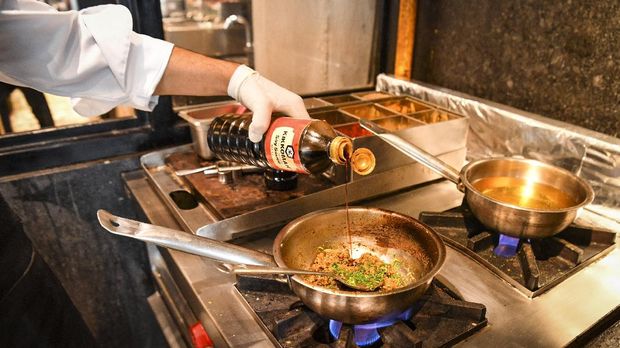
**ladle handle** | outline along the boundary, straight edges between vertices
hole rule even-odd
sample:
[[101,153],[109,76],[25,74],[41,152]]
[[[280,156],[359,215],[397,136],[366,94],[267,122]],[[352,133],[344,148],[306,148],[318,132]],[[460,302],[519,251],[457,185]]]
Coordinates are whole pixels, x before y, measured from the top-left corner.
[[280,267],[266,266],[244,265],[230,265],[225,267],[227,272],[232,273],[239,275],[275,275],[326,275],[326,273],[322,272],[293,269]]
[[179,170],[175,171],[176,176],[184,176],[197,173],[204,172],[204,171],[217,169],[217,165],[211,165],[207,166],[191,169]]
[[373,123],[366,120],[360,120],[359,122],[362,127],[373,133],[398,150],[444,177],[458,185],[460,182],[460,173],[455,169],[443,161],[434,156],[429,153],[394,134],[389,133],[381,127]]
[[275,262],[271,256],[260,252],[231,244],[202,237],[185,232],[140,222],[116,216],[104,210],[98,210],[97,216],[101,226],[110,232],[119,235],[132,238],[170,248],[228,263],[275,266]]

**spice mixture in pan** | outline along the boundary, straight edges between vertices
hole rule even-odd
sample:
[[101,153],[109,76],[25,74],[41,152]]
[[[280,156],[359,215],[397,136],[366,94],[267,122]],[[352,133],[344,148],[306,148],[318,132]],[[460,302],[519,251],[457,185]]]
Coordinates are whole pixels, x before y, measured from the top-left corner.
[[[309,270],[335,273],[345,279],[347,284],[361,285],[372,288],[381,284],[376,291],[388,291],[405,286],[415,280],[413,274],[405,269],[399,260],[395,260],[390,263],[385,263],[376,256],[366,252],[356,259],[350,258],[349,247],[343,244],[333,248],[321,248]],[[343,290],[343,286],[331,277],[323,276],[305,276],[306,281],[314,285],[320,286],[336,290],[337,289]]]

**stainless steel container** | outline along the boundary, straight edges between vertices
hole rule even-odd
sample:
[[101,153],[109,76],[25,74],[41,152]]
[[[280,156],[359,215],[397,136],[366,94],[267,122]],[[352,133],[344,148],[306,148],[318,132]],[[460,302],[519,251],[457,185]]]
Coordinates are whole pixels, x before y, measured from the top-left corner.
[[[360,119],[367,119],[393,132],[408,141],[424,149],[432,155],[445,157],[450,165],[459,168],[465,164],[465,147],[469,123],[468,118],[440,108],[430,103],[411,97],[395,97],[385,93],[375,92],[356,93],[305,99],[309,114],[313,118],[325,120],[339,132],[353,139],[354,148],[364,147],[369,148],[375,155],[377,160],[375,169],[371,175],[382,173],[396,168],[413,166],[417,163],[358,125]],[[243,113],[247,111],[241,104],[233,102],[227,102],[187,109],[178,113],[185,120],[190,124],[194,150],[203,159],[210,159],[214,156],[207,145],[207,132],[213,118],[228,113]],[[324,175],[336,184],[352,181],[361,180],[361,176],[351,171],[347,174],[344,166],[333,166]],[[435,174],[429,171],[419,183],[438,178]]]
[[201,158],[208,159],[214,158],[214,155],[209,148],[207,144],[207,132],[213,118],[229,113],[244,113],[247,109],[242,105],[235,102],[224,102],[202,107],[180,111],[178,115],[189,123],[194,150]]
[[[364,147],[370,149],[376,156],[376,165],[372,175],[379,174],[396,168],[414,166],[417,162],[406,156],[369,132],[359,125],[359,120],[363,119],[375,123],[406,140],[422,148],[433,155],[445,158],[450,165],[459,168],[464,165],[466,153],[465,149],[469,123],[468,118],[440,108],[430,103],[411,97],[398,97],[384,98],[380,95],[376,95],[377,99],[367,102],[350,103],[340,96],[344,102],[331,110],[310,113],[311,117],[324,120],[331,124],[337,131],[352,138],[354,148]],[[345,168],[340,166],[333,166],[325,175],[335,183],[345,183],[348,175],[350,182],[363,178],[352,171],[347,173]],[[437,176],[429,172],[424,178],[423,182],[435,179]]]

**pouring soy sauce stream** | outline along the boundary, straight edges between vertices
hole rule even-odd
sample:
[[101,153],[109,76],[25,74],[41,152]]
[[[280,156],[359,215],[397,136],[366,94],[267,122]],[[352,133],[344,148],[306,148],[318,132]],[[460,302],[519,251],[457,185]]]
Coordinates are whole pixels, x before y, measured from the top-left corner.
[[359,148],[352,152],[345,150],[344,156],[346,160],[345,163],[345,182],[344,186],[345,194],[344,198],[346,213],[346,222],[350,257],[353,258],[353,248],[350,218],[349,213],[349,183],[351,179],[351,170],[352,170],[361,175],[368,175],[374,170],[376,161],[373,153],[369,150],[365,148]]

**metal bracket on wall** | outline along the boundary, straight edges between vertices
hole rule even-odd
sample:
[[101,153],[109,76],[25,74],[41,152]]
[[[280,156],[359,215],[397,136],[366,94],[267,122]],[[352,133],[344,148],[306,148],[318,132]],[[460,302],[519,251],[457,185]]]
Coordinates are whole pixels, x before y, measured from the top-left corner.
[[410,79],[412,71],[415,33],[416,16],[417,4],[417,0],[400,0],[399,8],[398,29],[397,36],[396,53],[394,71],[396,76],[402,78]]

